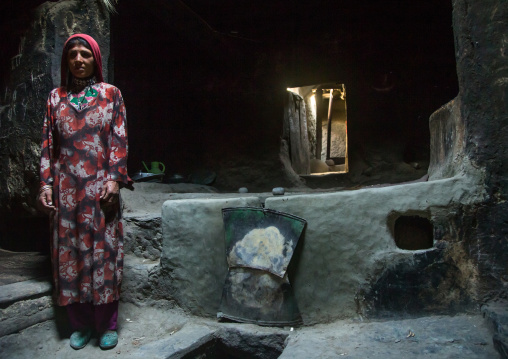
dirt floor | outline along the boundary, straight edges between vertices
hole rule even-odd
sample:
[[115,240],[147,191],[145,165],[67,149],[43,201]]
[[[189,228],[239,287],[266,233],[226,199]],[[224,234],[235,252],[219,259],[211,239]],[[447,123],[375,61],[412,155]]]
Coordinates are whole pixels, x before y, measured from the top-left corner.
[[[69,330],[60,324],[63,320],[48,321],[26,329],[19,333],[0,338],[0,357],[13,359],[18,358],[140,358],[220,358],[224,356],[186,354],[198,344],[215,336],[219,330],[242,332],[247,341],[260,335],[287,335],[280,358],[380,358],[498,358],[499,354],[493,348],[492,334],[481,314],[464,314],[453,316],[434,316],[411,319],[369,322],[348,320],[302,328],[267,328],[249,324],[229,323],[219,323],[212,319],[205,319],[188,316],[176,309],[168,307],[162,304],[158,307],[140,307],[127,303],[121,303],[119,323],[119,343],[117,347],[108,351],[100,350],[96,335],[84,349],[74,350],[69,345]],[[260,354],[249,356],[227,356],[227,358],[249,358],[278,357]]]

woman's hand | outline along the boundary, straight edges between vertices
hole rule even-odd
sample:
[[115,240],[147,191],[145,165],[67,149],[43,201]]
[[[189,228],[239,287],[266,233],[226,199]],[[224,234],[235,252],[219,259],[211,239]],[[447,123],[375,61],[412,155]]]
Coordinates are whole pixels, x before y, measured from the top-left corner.
[[119,191],[120,190],[119,183],[115,181],[107,181],[103,186],[100,197],[101,202],[102,202],[107,205],[111,205],[116,203],[118,201]]
[[40,207],[40,208],[44,213],[49,214],[55,210],[55,207],[52,202],[52,189],[48,188],[50,189],[46,189],[39,194],[38,203],[39,201]]

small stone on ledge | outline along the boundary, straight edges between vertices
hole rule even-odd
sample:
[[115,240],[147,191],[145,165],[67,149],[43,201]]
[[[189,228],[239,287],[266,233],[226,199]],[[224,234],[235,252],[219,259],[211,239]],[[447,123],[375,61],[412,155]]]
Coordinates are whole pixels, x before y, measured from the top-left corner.
[[274,189],[273,187],[272,194],[275,195],[284,195],[285,193],[285,189],[282,187],[275,187]]

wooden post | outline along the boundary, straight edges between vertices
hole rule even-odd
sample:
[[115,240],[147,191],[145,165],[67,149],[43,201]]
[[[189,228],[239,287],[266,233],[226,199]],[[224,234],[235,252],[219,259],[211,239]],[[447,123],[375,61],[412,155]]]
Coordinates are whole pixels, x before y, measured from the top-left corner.
[[330,95],[328,113],[327,134],[327,145],[326,160],[330,159],[331,145],[331,133],[332,125],[331,127],[332,121],[332,115],[333,95],[333,89],[334,88],[330,89]]
[[322,133],[323,111],[323,101],[322,90],[319,86],[315,92],[316,108],[316,141],[315,154],[315,158],[321,160],[322,142]]

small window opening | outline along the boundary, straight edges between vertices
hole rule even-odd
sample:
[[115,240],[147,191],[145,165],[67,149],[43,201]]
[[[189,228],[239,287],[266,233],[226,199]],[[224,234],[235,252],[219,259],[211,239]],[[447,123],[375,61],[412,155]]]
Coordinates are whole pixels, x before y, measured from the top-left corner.
[[288,127],[291,162],[294,170],[301,175],[320,175],[334,173],[348,173],[348,167],[347,113],[345,84],[332,83],[298,87],[288,88],[290,95],[286,105],[286,123]]
[[407,250],[413,250],[428,249],[433,247],[433,227],[429,219],[417,216],[401,216],[395,221],[394,230],[394,237],[397,247]]

